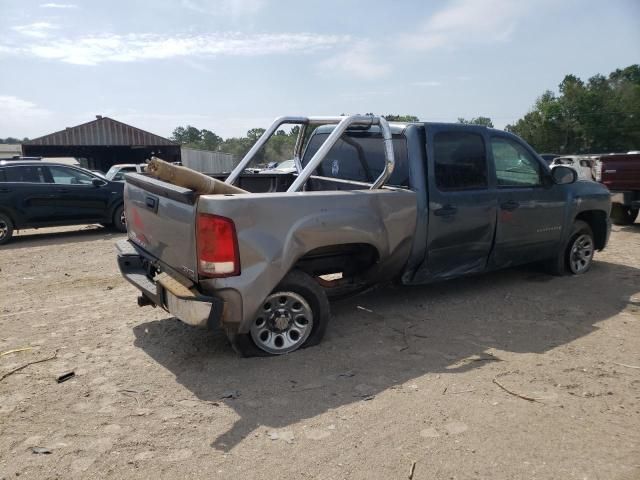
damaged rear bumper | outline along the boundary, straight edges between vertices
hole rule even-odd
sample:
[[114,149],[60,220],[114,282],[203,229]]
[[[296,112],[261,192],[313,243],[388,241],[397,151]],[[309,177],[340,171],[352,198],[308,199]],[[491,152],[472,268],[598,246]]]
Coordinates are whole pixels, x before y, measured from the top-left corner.
[[138,304],[150,303],[161,307],[183,322],[193,326],[213,329],[218,327],[224,310],[224,301],[218,298],[194,293],[174,280],[172,283],[170,275],[165,275],[165,281],[158,281],[158,276],[150,279],[148,270],[149,259],[128,240],[120,240],[116,244],[118,266],[124,278],[141,292],[145,301]]

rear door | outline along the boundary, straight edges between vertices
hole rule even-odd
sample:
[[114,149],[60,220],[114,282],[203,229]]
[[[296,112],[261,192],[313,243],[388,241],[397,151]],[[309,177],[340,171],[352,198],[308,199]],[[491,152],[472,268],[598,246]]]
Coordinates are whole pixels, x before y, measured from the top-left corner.
[[48,166],[52,183],[51,189],[54,195],[55,211],[55,217],[57,221],[66,222],[98,221],[104,219],[107,209],[110,189],[105,186],[96,186],[92,184],[94,177],[78,169],[70,167],[55,165]]
[[46,183],[48,179],[46,167],[40,164],[31,164],[27,165],[8,165],[4,167],[4,182],[0,184],[0,197],[2,204],[11,210],[11,214],[18,227],[37,224],[44,224],[52,222],[54,213],[53,196],[50,184]]
[[496,268],[526,263],[548,258],[555,254],[560,246],[566,206],[566,186],[556,185],[545,179],[546,169],[537,157],[525,144],[515,137],[505,134],[491,132],[490,143],[496,178],[496,189],[499,207],[494,258]]
[[429,125],[427,129],[428,182],[428,221],[426,265],[422,266],[418,276],[424,276],[445,278],[484,270],[492,247],[496,218],[496,198],[489,182],[490,177],[487,159],[486,128]]

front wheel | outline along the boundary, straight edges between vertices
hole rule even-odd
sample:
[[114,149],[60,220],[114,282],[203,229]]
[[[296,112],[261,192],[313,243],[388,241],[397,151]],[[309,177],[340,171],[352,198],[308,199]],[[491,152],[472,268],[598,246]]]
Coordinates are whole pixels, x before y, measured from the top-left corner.
[[574,224],[567,243],[560,253],[553,259],[549,261],[549,269],[552,274],[559,275],[571,274],[572,275],[579,275],[588,271],[591,267],[595,251],[595,245],[593,233],[591,227],[585,222],[577,219]]
[[310,276],[303,272],[295,270],[285,276],[275,289],[262,303],[251,325],[250,332],[233,336],[232,343],[235,349],[243,356],[254,356],[277,355],[290,353],[298,349],[318,344],[326,331],[330,315],[329,303],[323,288]]

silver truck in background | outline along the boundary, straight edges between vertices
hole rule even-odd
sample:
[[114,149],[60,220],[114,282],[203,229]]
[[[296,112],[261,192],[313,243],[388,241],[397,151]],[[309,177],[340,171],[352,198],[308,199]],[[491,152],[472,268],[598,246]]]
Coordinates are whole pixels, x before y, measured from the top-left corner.
[[[607,189],[594,182],[577,182],[576,171],[560,165],[552,170],[524,141],[509,133],[472,125],[427,123],[389,124],[380,116],[353,116],[345,117],[281,117],[272,124],[225,181],[253,193],[197,196],[194,192],[153,178],[146,174],[126,175],[125,204],[129,240],[118,241],[118,263],[125,278],[140,290],[139,305],[159,305],[189,325],[224,329],[236,350],[244,355],[284,354],[320,342],[330,318],[328,298],[351,294],[378,283],[398,280],[405,284],[419,284],[544,260],[553,273],[582,274],[589,269],[595,251],[604,248],[608,240],[610,200]],[[295,174],[243,174],[250,161],[277,129],[283,124],[301,125],[294,153]]]

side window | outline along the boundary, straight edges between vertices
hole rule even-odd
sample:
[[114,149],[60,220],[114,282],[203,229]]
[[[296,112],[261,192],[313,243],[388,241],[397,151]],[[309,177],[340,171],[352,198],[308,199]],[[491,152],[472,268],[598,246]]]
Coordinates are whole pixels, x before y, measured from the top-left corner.
[[28,166],[10,166],[5,169],[6,182],[33,183],[46,183],[44,167],[38,165]]
[[501,137],[492,137],[491,142],[495,164],[497,181],[498,186],[525,187],[540,186],[542,183],[541,179],[540,164],[523,146],[513,140]]
[[69,185],[73,184],[80,185],[88,185],[92,184],[92,177],[89,175],[74,169],[57,166],[50,166],[49,168],[51,175],[53,178],[53,183],[58,184],[64,184]]
[[473,133],[452,131],[436,133],[434,139],[434,158],[436,187],[442,191],[449,191],[479,189],[484,189],[488,187],[485,145],[481,135]]

